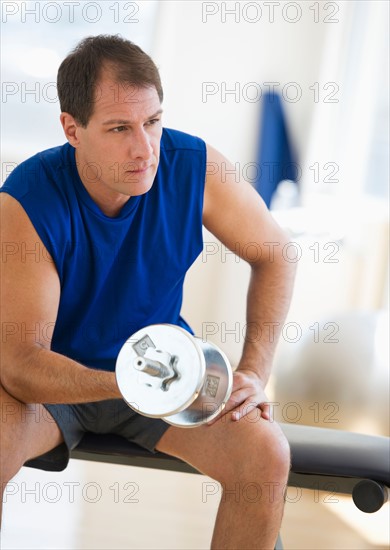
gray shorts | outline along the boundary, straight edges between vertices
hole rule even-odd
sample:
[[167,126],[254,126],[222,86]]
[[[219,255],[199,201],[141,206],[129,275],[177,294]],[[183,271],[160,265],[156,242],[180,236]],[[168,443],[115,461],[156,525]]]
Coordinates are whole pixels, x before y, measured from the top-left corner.
[[79,404],[45,404],[44,406],[55,420],[63,435],[64,443],[41,456],[28,461],[24,465],[45,470],[56,471],[64,470],[68,464],[70,451],[77,446],[86,432],[91,432],[97,434],[105,434],[110,433],[120,435],[129,441],[133,442],[150,451],[155,453],[155,447],[162,436],[170,425],[160,419],[149,418],[136,413],[121,398],[96,402]]

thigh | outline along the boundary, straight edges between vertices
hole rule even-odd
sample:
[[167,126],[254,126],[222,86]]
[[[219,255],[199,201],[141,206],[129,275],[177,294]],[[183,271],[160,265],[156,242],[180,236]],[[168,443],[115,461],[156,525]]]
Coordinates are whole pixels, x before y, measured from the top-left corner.
[[85,419],[83,424],[87,430],[96,433],[111,433],[120,435],[129,441],[135,443],[151,452],[155,452],[155,446],[165,432],[169,429],[169,425],[161,419],[153,418],[149,418],[139,414],[128,406],[123,399],[102,401],[95,405],[95,414],[90,415],[88,421]]
[[45,404],[44,406],[60,428],[64,440],[64,444],[34,460],[30,460],[24,465],[46,470],[58,471],[62,470],[67,466],[70,456],[70,451],[76,447],[86,432],[91,432],[95,434],[117,434],[155,453],[155,446],[165,431],[169,428],[168,424],[158,419],[147,418],[138,414],[133,410],[121,399],[116,399],[76,404]]
[[6,392],[4,388],[0,385],[1,422],[0,431],[1,454],[4,469],[9,471],[8,460],[14,464],[14,469],[18,470],[26,460],[33,458],[49,451],[59,445],[64,441],[60,430],[50,413],[41,404],[24,404],[17,400]]

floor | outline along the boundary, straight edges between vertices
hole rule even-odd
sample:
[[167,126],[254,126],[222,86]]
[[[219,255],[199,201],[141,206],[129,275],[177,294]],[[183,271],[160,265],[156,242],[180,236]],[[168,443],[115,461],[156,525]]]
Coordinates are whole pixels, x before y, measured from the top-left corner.
[[[25,468],[8,486],[6,491],[1,546],[2,550],[58,549],[65,550],[117,550],[121,549],[152,550],[199,550],[208,548],[219,498],[219,486],[210,479],[203,476],[73,460],[63,473],[51,473]],[[388,504],[375,514],[365,514],[357,510],[349,497],[293,488],[289,488],[281,533],[285,550],[330,549],[371,550],[389,548],[389,508]]]

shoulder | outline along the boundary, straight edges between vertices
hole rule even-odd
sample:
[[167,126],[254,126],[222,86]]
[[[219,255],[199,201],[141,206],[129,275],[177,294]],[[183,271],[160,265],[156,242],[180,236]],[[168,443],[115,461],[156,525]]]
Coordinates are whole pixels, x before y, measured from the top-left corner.
[[287,242],[287,237],[284,232],[276,223],[260,195],[224,155],[211,146],[207,144],[207,173],[204,198],[203,221],[206,228],[213,234],[228,248],[250,263],[261,263],[265,261],[261,253],[254,258],[249,258],[247,254],[248,245],[253,245],[261,250],[263,246],[270,242],[282,243]]
[[31,192],[37,195],[46,195],[50,188],[56,186],[60,172],[68,169],[69,157],[69,143],[61,146],[56,147],[42,151],[24,161],[14,168],[2,186],[0,191],[12,195],[15,199],[19,200]]
[[192,135],[181,131],[164,127],[162,136],[161,141],[161,149],[165,151],[180,150],[186,150],[199,151],[205,154],[206,150],[206,145],[203,139],[197,136]]
[[8,239],[25,242],[36,242],[41,241],[52,258],[60,265],[61,245],[68,240],[71,233],[71,227],[72,193],[72,187],[69,183],[72,176],[72,166],[69,145],[65,145],[43,151],[21,163],[11,173],[0,190],[0,197],[2,218],[1,223],[2,231],[7,230]]
[[[199,137],[180,131],[163,127],[163,131],[160,146],[160,155],[158,175],[171,182],[172,191],[176,193],[178,181],[182,189],[187,188],[193,194],[200,193],[203,197],[205,179],[207,170],[207,156],[206,143]],[[167,189],[166,182],[163,189]]]

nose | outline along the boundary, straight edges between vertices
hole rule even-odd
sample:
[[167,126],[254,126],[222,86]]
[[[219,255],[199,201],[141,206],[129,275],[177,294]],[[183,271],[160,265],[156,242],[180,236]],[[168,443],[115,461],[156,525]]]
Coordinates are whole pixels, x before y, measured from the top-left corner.
[[146,160],[150,159],[153,153],[152,140],[151,136],[146,132],[144,128],[140,128],[132,131],[131,141],[129,145],[129,155],[132,160]]

